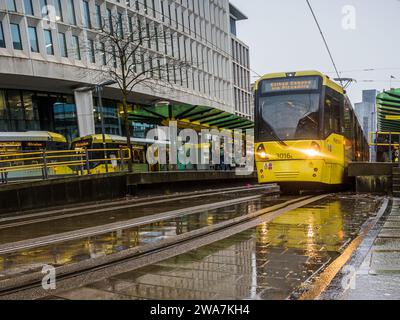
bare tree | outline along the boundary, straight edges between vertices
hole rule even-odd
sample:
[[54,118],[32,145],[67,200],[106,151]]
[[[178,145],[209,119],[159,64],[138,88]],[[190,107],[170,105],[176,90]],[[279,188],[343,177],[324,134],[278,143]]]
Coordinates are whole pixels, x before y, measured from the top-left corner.
[[[154,90],[167,87],[178,78],[183,82],[183,78],[188,78],[188,71],[196,62],[187,58],[186,49],[182,57],[177,34],[166,29],[162,24],[137,16],[130,17],[122,13],[116,13],[102,19],[102,26],[98,31],[97,44],[94,48],[92,43],[88,45],[89,54],[96,52],[102,59],[102,70],[106,77],[115,81],[120,90],[123,110],[123,120],[128,146],[131,150],[131,139],[128,109],[128,97],[139,84],[144,85]],[[174,57],[170,52],[179,52],[179,57]],[[129,171],[132,172],[132,161],[129,161]]]

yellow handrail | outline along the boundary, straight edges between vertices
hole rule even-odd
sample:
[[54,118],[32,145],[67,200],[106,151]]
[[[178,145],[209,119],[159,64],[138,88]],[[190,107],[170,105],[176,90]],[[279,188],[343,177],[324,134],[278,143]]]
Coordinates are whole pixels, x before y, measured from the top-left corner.
[[[123,148],[121,149],[87,149],[68,150],[46,151],[8,154],[0,154],[0,164],[10,164],[5,166],[0,166],[0,172],[4,173],[28,170],[34,170],[51,168],[75,166],[80,165],[86,170],[85,165],[96,162],[103,163],[108,163],[114,161],[127,161],[132,159],[131,149],[127,148]],[[96,152],[96,157],[100,151],[108,153],[115,152],[114,157],[99,158],[91,159],[91,155]],[[70,157],[71,161],[56,161]],[[37,162],[39,163],[27,164],[23,162]],[[31,157],[26,158],[22,157],[27,155]],[[121,151],[123,152],[121,157]],[[81,158],[78,160],[75,158]],[[31,156],[38,155],[35,157]]]

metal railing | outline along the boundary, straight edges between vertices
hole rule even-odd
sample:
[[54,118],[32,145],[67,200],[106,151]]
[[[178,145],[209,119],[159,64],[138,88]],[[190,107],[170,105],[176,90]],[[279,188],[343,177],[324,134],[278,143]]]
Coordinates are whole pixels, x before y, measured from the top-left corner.
[[376,148],[376,152],[378,156],[381,155],[381,161],[378,160],[378,162],[391,162],[391,163],[395,162],[400,164],[399,158],[400,156],[400,132],[370,132],[370,147]]
[[114,171],[123,171],[127,169],[127,161],[131,160],[132,154],[128,148],[121,148],[119,149],[83,149],[69,150],[47,151],[9,152],[2,152],[0,155],[0,183],[7,183],[12,179],[24,177],[48,179],[52,176],[69,175],[88,175],[96,173],[104,173],[97,168],[104,166],[105,172]]

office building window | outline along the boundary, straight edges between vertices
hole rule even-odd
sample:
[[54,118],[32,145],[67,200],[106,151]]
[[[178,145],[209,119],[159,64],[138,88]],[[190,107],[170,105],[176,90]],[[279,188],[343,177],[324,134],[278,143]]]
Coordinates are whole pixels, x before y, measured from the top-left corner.
[[80,50],[79,37],[74,35],[72,36],[74,49],[75,57],[76,60],[81,60],[81,54]]
[[42,17],[47,17],[49,14],[48,13],[47,0],[39,0],[40,9],[41,11]]
[[83,13],[84,19],[83,23],[85,28],[92,28],[91,23],[90,14],[89,3],[88,1],[84,1],[82,2],[83,6]]
[[0,48],[4,48],[6,47],[5,42],[3,28],[2,22],[0,20]]
[[98,29],[102,29],[102,21],[101,6],[98,4],[96,4],[96,28]]
[[66,58],[68,57],[67,46],[65,33],[61,33],[60,31],[59,36],[59,40],[60,52],[61,56]]
[[7,0],[7,9],[10,11],[16,12],[17,11],[16,9],[16,5],[15,0]]
[[88,40],[89,42],[89,47],[88,58],[89,62],[93,63],[97,62],[95,60],[95,52],[94,41],[90,39]]
[[39,51],[38,41],[36,27],[30,26],[28,28],[28,33],[30,45],[30,49],[32,53],[33,52],[38,53]]
[[56,20],[59,21],[63,21],[63,13],[62,9],[61,0],[54,0],[54,4],[56,12]]
[[45,29],[44,31],[44,35],[46,51],[47,55],[54,55],[54,49],[52,35],[51,30]]
[[107,9],[107,14],[109,27],[109,31],[112,35],[113,31],[113,26],[112,11],[109,9]]
[[106,55],[105,44],[103,43],[100,44],[101,50],[101,56],[103,65],[107,65],[107,57]]
[[76,25],[76,20],[75,9],[74,0],[68,0],[67,4],[68,18],[68,22],[73,25]]
[[20,30],[20,28],[18,24],[11,23],[10,25],[12,38],[14,50],[21,50],[23,49],[22,44]]
[[32,0],[24,0],[24,2],[25,14],[33,16],[34,15],[32,3]]

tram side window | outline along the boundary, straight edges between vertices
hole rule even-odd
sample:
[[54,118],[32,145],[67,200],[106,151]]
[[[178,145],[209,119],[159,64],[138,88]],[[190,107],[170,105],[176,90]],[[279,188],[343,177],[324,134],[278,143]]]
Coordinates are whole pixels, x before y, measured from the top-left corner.
[[348,101],[345,101],[344,116],[344,120],[345,136],[347,139],[352,140],[353,132],[352,113],[351,105],[349,105]]
[[324,109],[324,133],[326,138],[333,133],[341,134],[340,125],[340,107],[341,109],[340,99],[339,95],[332,93],[327,93],[325,98]]

